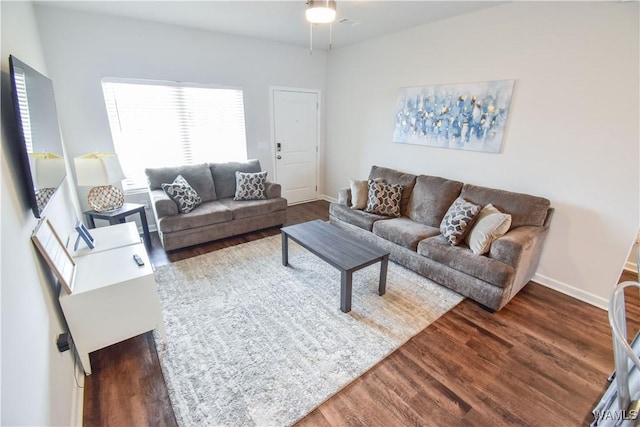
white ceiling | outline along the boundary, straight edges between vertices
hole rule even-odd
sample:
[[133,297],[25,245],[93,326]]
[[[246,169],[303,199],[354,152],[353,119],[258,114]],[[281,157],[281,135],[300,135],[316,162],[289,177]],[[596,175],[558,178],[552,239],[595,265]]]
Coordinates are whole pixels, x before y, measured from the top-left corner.
[[[37,4],[126,17],[257,38],[304,47],[309,47],[309,24],[304,20],[305,0],[270,1],[96,1],[44,1]],[[504,2],[484,1],[390,1],[371,0],[343,1],[337,0],[337,19],[332,28],[332,44],[335,48],[392,33],[419,25],[493,6]],[[326,49],[328,45],[329,30],[327,25],[314,26],[314,49]]]

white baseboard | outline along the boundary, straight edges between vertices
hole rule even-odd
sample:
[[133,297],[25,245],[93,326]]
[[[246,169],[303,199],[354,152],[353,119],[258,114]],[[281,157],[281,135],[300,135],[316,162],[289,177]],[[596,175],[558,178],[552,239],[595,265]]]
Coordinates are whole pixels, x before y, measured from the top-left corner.
[[323,195],[318,195],[318,199],[323,200],[330,202],[338,202],[338,199],[331,197],[327,195],[321,194]]
[[[148,224],[148,229],[150,233],[153,232],[157,231],[157,227],[156,224]],[[143,234],[143,228],[141,227],[137,227],[138,231],[138,234],[141,235]]]
[[570,285],[539,274],[535,274],[532,280],[533,281],[547,287],[580,300],[587,303],[604,310],[608,310],[608,300],[604,298],[574,287]]

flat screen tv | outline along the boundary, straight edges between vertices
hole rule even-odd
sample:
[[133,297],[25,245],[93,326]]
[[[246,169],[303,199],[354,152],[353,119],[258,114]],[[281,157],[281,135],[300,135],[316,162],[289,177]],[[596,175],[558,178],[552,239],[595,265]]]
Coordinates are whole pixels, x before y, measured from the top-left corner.
[[12,98],[20,136],[18,151],[21,160],[24,179],[24,185],[31,207],[36,218],[41,218],[48,203],[65,178],[66,172],[62,143],[54,96],[52,81],[14,56],[9,57],[12,91]]

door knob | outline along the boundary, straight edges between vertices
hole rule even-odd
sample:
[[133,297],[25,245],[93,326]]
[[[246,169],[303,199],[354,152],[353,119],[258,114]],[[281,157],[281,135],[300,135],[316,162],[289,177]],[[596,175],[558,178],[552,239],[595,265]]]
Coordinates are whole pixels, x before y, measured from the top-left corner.
[[282,157],[283,156],[279,155],[278,154],[277,159],[281,159]]

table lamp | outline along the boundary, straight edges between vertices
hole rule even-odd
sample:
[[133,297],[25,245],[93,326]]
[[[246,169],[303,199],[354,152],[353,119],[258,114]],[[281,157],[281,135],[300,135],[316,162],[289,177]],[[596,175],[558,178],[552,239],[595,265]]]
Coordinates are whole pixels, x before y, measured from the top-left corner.
[[124,203],[124,195],[122,190],[110,184],[122,181],[125,177],[116,154],[112,153],[92,153],[74,158],[77,176],[77,183],[81,186],[93,186],[89,192],[87,199],[90,208],[97,212],[105,212],[114,210],[120,208]]
[[28,153],[31,172],[32,172],[33,184],[35,188],[36,201],[41,212],[66,175],[66,169],[63,157],[53,153],[46,152]]

